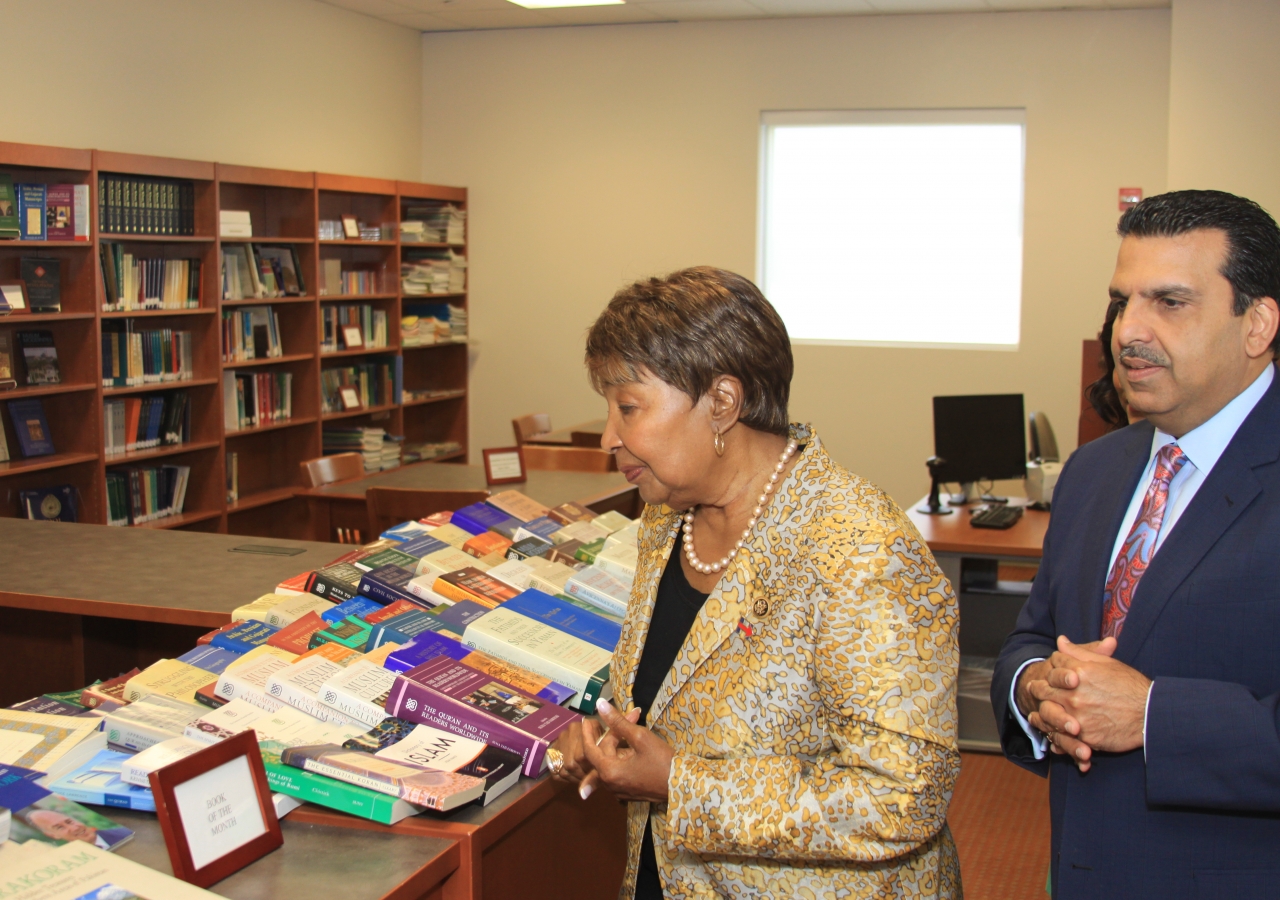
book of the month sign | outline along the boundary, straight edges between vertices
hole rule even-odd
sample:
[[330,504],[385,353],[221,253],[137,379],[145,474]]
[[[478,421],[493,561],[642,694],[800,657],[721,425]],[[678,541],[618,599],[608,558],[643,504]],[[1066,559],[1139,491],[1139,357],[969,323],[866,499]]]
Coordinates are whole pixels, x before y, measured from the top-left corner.
[[150,774],[159,819],[175,876],[206,888],[283,844],[254,730],[247,730]]

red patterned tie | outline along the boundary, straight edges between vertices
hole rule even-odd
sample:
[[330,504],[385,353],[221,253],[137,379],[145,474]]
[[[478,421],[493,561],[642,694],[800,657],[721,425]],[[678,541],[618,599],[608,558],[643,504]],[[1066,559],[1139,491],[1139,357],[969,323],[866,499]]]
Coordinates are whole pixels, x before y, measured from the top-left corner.
[[1105,586],[1101,637],[1119,636],[1125,622],[1134,593],[1155,552],[1156,545],[1165,514],[1170,483],[1187,460],[1182,450],[1175,444],[1167,444],[1158,451],[1154,475],[1145,495],[1140,511],[1113,564]]

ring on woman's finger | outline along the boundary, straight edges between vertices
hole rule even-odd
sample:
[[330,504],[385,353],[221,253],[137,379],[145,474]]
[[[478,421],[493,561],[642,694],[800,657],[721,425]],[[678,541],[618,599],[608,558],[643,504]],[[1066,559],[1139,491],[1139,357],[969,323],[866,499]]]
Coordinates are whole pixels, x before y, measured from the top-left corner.
[[1056,746],[1056,741],[1057,731],[1053,732],[1050,732],[1047,739],[1050,744]]
[[546,752],[546,758],[548,767],[553,775],[559,775],[564,767],[564,758],[562,753],[558,749],[550,748]]

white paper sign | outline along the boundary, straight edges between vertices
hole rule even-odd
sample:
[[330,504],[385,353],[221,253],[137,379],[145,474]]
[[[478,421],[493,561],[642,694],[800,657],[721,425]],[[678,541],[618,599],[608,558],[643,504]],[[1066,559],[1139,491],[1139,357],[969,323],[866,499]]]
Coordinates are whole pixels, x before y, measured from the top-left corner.
[[6,285],[0,289],[3,293],[4,300],[11,309],[25,309],[25,301],[23,295],[22,289],[20,285]]
[[488,458],[491,475],[494,479],[514,478],[523,476],[520,463],[520,455],[515,452],[489,454]]
[[174,795],[195,869],[200,869],[265,833],[267,829],[262,816],[252,772],[247,757],[240,756],[177,786]]

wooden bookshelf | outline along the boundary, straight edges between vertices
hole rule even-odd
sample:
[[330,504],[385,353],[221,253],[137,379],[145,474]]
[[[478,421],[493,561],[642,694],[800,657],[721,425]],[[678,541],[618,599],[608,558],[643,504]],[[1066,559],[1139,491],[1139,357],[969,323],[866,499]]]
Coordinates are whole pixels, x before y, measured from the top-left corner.
[[[407,206],[446,202],[467,209],[467,189],[362,177],[0,142],[0,169],[19,183],[89,185],[91,222],[88,241],[0,241],[0,279],[18,278],[23,256],[57,257],[61,268],[61,311],[0,318],[0,330],[45,329],[54,334],[62,384],[26,386],[18,346],[13,348],[19,388],[0,392],[0,401],[40,398],[57,453],[23,460],[5,401],[0,403],[0,415],[12,459],[0,464],[0,517],[22,517],[18,491],[71,483],[80,495],[79,521],[102,524],[107,522],[107,473],[140,465],[183,465],[191,468],[183,513],[134,527],[290,537],[309,533],[299,463],[321,454],[324,424],[377,426],[410,442],[458,440],[464,450],[430,462],[465,461],[467,454],[467,351],[465,343],[402,347],[400,321],[406,305],[446,303],[466,308],[467,293],[403,296],[400,265],[411,249],[449,249],[465,255],[466,244],[401,242],[399,226]],[[117,243],[136,260],[200,260],[199,305],[191,308],[106,310],[103,247]],[[174,179],[191,185],[193,234],[145,234],[111,229],[100,219],[100,178]],[[103,334],[122,327],[192,333],[192,376],[189,380],[103,387]],[[191,420],[189,441],[109,456],[104,449],[105,401],[165,394],[186,390]],[[292,247],[303,283],[300,297],[223,299],[222,254],[248,244]],[[386,361],[403,372],[404,401],[361,409],[323,412],[320,381],[322,368]],[[226,428],[224,413],[224,376],[232,371],[245,375],[290,372],[292,418],[248,428]],[[323,308],[366,303],[387,315],[388,347],[322,352]],[[223,318],[250,307],[270,307],[279,323],[282,356],[231,360],[223,339]],[[320,221],[340,221],[344,215],[380,228],[378,240],[320,240]],[[342,270],[369,273],[368,293],[325,292],[324,260],[337,260]],[[246,209],[252,220],[253,237],[220,238],[219,212]],[[230,502],[226,488],[227,459],[234,452],[238,460],[240,497]]]

